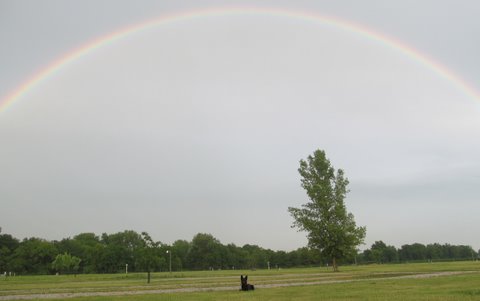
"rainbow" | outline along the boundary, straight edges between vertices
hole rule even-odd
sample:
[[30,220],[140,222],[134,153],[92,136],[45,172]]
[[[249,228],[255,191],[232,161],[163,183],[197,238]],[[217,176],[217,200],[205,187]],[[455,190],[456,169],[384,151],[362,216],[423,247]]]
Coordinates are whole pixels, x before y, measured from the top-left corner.
[[426,55],[419,52],[413,48],[393,38],[375,31],[367,27],[334,17],[323,15],[317,13],[271,8],[249,7],[241,8],[212,8],[178,13],[162,16],[158,18],[127,27],[92,41],[79,48],[72,51],[52,62],[18,87],[0,101],[0,112],[4,112],[8,108],[37,86],[46,81],[59,70],[66,67],[72,62],[93,52],[100,47],[113,43],[118,40],[141,31],[168,23],[179,22],[186,20],[213,17],[236,15],[249,15],[267,17],[277,17],[292,18],[323,25],[327,25],[353,33],[398,51],[420,64],[429,68],[453,84],[465,94],[473,99],[480,100],[480,93],[463,79],[441,64]]

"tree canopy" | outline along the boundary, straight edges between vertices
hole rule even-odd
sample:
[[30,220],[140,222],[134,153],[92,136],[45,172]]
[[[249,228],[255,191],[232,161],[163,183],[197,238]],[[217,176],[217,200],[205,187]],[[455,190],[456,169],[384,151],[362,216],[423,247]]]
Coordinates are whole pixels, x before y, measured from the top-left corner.
[[65,254],[58,254],[55,258],[55,259],[52,263],[52,267],[60,273],[72,273],[72,272],[76,274],[79,268],[79,265],[81,261],[81,259],[75,256],[73,256],[67,253],[63,253]]
[[344,200],[348,191],[347,187],[349,183],[342,169],[335,170],[326,156],[325,152],[321,150],[316,150],[313,155],[309,155],[306,160],[300,160],[300,166],[298,170],[301,176],[301,185],[305,190],[310,201],[302,205],[302,208],[289,207],[288,209],[294,220],[292,227],[296,227],[301,231],[307,232],[308,243],[311,248],[319,250],[323,257],[332,259],[332,264],[334,271],[338,271],[338,265],[337,261],[355,255],[357,246],[363,243],[366,232],[366,227],[357,227],[354,218],[353,214],[347,212]]

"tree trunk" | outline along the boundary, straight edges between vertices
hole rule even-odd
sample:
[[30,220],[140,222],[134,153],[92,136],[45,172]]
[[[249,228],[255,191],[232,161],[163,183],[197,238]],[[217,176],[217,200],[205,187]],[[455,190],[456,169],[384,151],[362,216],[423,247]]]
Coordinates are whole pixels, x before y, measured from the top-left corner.
[[332,262],[333,267],[333,271],[336,272],[338,272],[338,267],[336,262],[336,258],[334,256]]
[[151,279],[150,275],[150,271],[148,271],[147,274],[147,283],[150,283],[150,277]]

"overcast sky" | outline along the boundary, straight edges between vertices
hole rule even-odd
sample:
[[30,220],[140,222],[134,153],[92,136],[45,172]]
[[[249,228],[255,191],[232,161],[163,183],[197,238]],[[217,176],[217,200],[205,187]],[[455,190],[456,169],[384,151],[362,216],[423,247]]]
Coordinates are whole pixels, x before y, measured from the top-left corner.
[[[0,228],[19,238],[35,236],[50,239],[70,237],[83,232],[111,233],[127,229],[149,232],[154,239],[170,244],[176,239],[190,239],[198,232],[211,233],[223,243],[256,244],[266,248],[290,250],[306,245],[305,234],[290,228],[292,220],[286,209],[307,202],[297,170],[300,160],[319,148],[325,150],[335,168],[343,168],[351,183],[346,208],[355,215],[357,225],[367,226],[366,248],[378,239],[395,246],[413,242],[466,244],[478,249],[480,170],[480,101],[425,64],[397,49],[340,27],[284,16],[241,13],[181,20],[149,28],[105,45],[66,65],[22,96],[0,115]],[[53,62],[92,41],[129,26],[173,14],[211,8],[259,5],[256,1],[0,1],[0,105],[6,96]],[[262,1],[260,7],[318,13],[353,22],[400,41],[447,68],[474,89],[480,90],[480,25],[478,1],[399,1]]]

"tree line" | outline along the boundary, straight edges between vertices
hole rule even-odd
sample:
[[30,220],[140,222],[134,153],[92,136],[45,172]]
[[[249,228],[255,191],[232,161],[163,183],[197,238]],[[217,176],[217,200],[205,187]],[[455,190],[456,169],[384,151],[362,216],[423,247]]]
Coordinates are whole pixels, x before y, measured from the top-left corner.
[[[155,241],[145,232],[140,233],[130,230],[116,233],[97,235],[93,233],[81,233],[72,238],[50,241],[39,238],[26,238],[21,241],[9,234],[0,234],[0,273],[11,272],[17,274],[92,273],[109,273],[130,272],[169,271],[171,255],[171,271],[222,269],[256,269],[325,266],[330,262],[328,258],[322,258],[319,251],[311,248],[304,247],[289,252],[266,249],[256,245],[247,244],[240,247],[232,243],[225,245],[210,234],[202,233],[196,234],[191,241],[179,240],[170,245]],[[343,260],[341,264],[366,263],[391,263],[436,260],[464,260],[476,258],[480,255],[469,246],[462,246],[434,244],[425,245],[417,243],[403,246],[398,249],[379,241],[373,244],[371,248]]]
[[18,274],[91,273],[106,273],[164,271],[179,271],[186,270],[251,269],[282,268],[305,266],[317,266],[323,264],[318,252],[305,247],[289,252],[272,250],[249,244],[240,247],[232,243],[225,245],[210,234],[202,233],[196,234],[191,241],[177,240],[171,245],[153,241],[151,237],[145,232],[140,233],[130,230],[116,233],[97,235],[93,233],[82,233],[70,238],[66,238],[59,241],[50,241],[39,238],[26,238],[21,241],[9,234],[0,234],[0,273],[11,272]]
[[357,256],[357,263],[395,263],[418,262],[446,261],[459,260],[477,260],[480,256],[480,249],[477,253],[471,246],[463,245],[455,245],[434,243],[425,245],[420,243],[408,244],[404,245],[397,249],[393,246],[386,245],[383,241],[376,241],[370,248],[365,250]]

